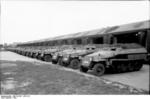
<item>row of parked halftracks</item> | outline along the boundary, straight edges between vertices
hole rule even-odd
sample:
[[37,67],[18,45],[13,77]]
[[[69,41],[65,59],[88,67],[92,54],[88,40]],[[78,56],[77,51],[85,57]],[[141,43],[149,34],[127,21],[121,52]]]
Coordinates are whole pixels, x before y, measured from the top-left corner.
[[147,50],[143,47],[137,44],[118,44],[114,45],[101,46],[93,45],[88,45],[80,47],[76,46],[77,47],[70,46],[72,47],[53,47],[45,49],[32,48],[23,48],[19,47],[13,48],[8,48],[7,50],[15,52],[22,55],[38,59],[44,61],[51,62],[54,64],[58,64],[62,66],[68,67],[74,69],[78,69],[82,72],[88,72],[89,70],[93,72],[92,73],[98,76],[100,76],[109,71],[116,73],[129,72],[135,71],[139,71],[146,62],[148,59],[148,54]]

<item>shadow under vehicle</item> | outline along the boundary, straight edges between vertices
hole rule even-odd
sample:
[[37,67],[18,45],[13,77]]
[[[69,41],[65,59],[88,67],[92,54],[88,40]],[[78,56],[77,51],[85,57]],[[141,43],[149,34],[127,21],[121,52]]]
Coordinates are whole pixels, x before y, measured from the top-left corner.
[[110,47],[103,48],[96,52],[88,55],[83,58],[81,63],[80,70],[82,72],[87,72],[88,70],[92,70],[92,73],[98,76],[104,75],[103,74],[107,71],[111,71],[120,73],[123,72],[139,71],[142,67],[144,63],[147,59],[147,50],[143,47],[139,45],[135,44],[118,44],[118,45]]
[[81,58],[96,51],[98,49],[94,46],[87,46],[89,45],[85,46],[84,48],[77,49],[73,51],[67,53],[62,56],[61,64],[59,65],[61,65],[75,69],[77,69],[81,66],[80,65]]

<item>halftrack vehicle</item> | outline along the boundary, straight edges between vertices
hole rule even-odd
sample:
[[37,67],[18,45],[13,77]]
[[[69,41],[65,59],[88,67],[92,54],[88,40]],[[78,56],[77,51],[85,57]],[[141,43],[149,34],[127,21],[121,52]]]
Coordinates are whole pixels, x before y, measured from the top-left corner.
[[62,61],[62,65],[66,66],[67,67],[74,68],[72,69],[77,69],[81,66],[80,65],[81,58],[96,51],[96,47],[94,46],[85,46],[84,48],[73,50],[75,51],[71,51],[63,55]]
[[52,56],[54,55],[54,53],[61,51],[63,49],[55,48],[52,48],[44,50],[39,53],[39,58],[44,61],[49,62],[53,61],[52,60]]
[[25,56],[31,57],[30,56],[32,53],[31,49],[26,49],[25,51],[24,49]]
[[144,48],[138,45],[128,45],[128,47],[125,45],[118,45],[120,46],[113,47],[109,47],[101,49],[98,51],[94,53],[88,55],[83,58],[81,63],[80,70],[82,72],[87,72],[88,70],[92,70],[94,75],[100,76],[102,75],[108,70],[115,72],[121,73],[121,72],[138,71],[141,69],[144,62],[147,58],[147,50]]
[[38,53],[41,51],[38,49],[34,50],[33,50],[31,54],[31,57],[34,58],[38,58],[37,55],[38,57]]
[[61,65],[62,65],[61,61],[64,54],[74,51],[76,48],[72,48],[68,49],[65,49],[61,51],[54,53],[54,55],[52,57],[52,62],[53,64],[57,64],[57,63]]

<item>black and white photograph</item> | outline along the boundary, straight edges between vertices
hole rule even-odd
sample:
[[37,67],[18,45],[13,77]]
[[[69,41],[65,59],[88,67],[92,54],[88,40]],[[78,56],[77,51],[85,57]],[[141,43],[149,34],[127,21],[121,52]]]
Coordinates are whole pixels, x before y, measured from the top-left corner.
[[150,95],[150,0],[1,0],[0,5],[1,9],[0,18],[1,18],[0,23],[0,94],[2,99],[19,99],[19,95],[27,99],[33,95],[42,97],[47,96],[71,95],[80,96],[89,95],[85,97],[94,95],[98,96],[107,95]]

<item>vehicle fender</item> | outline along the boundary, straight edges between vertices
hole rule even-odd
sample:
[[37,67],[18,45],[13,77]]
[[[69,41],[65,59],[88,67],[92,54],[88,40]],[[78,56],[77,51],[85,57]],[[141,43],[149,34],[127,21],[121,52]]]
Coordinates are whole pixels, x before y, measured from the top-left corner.
[[110,65],[110,62],[106,59],[105,59],[98,57],[94,57],[92,61],[95,63],[102,63],[107,67],[111,66]]
[[94,56],[92,59],[93,61],[98,62],[102,61],[106,61],[106,59],[104,59],[98,56]]
[[77,54],[73,54],[69,57],[74,58],[78,58],[78,55]]

